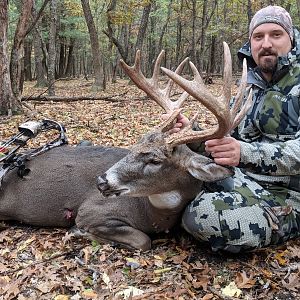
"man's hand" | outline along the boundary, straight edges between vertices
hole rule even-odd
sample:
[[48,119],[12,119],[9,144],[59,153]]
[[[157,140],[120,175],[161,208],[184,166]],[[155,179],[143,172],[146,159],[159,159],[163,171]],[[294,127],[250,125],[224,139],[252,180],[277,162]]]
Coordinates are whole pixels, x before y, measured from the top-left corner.
[[[178,132],[184,128],[189,124],[189,119],[182,114],[180,113],[177,117],[176,124],[175,122],[173,128],[169,130],[169,133],[174,133]],[[160,117],[164,120],[166,120],[169,116],[169,114],[164,114]]]
[[232,137],[223,137],[225,138],[209,140],[205,142],[205,151],[211,154],[211,155],[214,159],[214,162],[220,165],[229,166],[236,166],[239,164],[240,160],[240,145],[239,141]]

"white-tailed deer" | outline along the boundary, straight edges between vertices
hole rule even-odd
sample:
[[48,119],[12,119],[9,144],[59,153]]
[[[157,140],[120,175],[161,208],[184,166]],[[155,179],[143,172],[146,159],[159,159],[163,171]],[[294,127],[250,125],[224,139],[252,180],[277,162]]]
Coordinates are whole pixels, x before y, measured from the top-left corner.
[[[123,65],[134,82],[168,111],[176,110],[160,127],[160,131],[151,132],[143,137],[141,141],[133,147],[131,152],[125,149],[95,146],[86,146],[78,147],[62,146],[46,152],[29,161],[27,165],[31,172],[23,178],[19,178],[15,169],[7,173],[0,189],[0,220],[14,220],[31,225],[42,226],[67,227],[75,224],[86,236],[99,241],[112,242],[131,248],[146,250],[151,248],[151,241],[149,234],[166,231],[177,223],[186,204],[193,199],[201,190],[202,181],[218,180],[232,174],[229,169],[216,165],[208,158],[194,153],[184,144],[190,140],[199,140],[214,136],[222,136],[229,132],[236,121],[228,122],[229,114],[228,105],[230,94],[229,87],[230,79],[227,73],[225,88],[226,102],[218,112],[222,115],[217,117],[220,124],[224,121],[221,129],[198,132],[186,130],[177,135],[168,135],[166,132],[178,112],[178,108],[189,93],[194,96],[194,92],[185,87],[186,91],[177,103],[170,101],[169,96],[172,79],[165,90],[158,89],[158,75],[161,56],[156,61],[153,79],[148,80],[140,73],[138,65],[140,61],[138,53],[134,69]],[[201,97],[214,97],[200,94],[206,88],[199,83],[200,77],[196,74],[197,82],[189,82],[189,86],[200,84],[197,88]],[[170,74],[176,82],[184,79],[176,75],[182,70],[182,63],[175,73]],[[107,179],[98,177],[98,185],[103,194],[99,193],[96,182],[97,175],[102,174],[107,170]],[[227,60],[226,65],[230,63],[230,54],[227,49]],[[241,99],[245,82],[240,89]],[[117,195],[112,199],[105,196]],[[141,196],[136,199],[127,196]],[[246,70],[244,65],[244,82]]]
[[123,196],[109,199],[101,195],[96,184],[96,177],[122,158],[128,154],[128,150],[120,148],[95,146],[85,146],[73,147],[65,145],[50,150],[27,162],[26,167],[31,170],[28,175],[21,178],[17,175],[17,169],[8,172],[4,178],[0,190],[0,220],[6,221],[13,220],[26,224],[42,227],[70,227],[74,225],[81,230],[79,233],[89,238],[104,242],[115,243],[125,247],[146,250],[151,248],[151,241],[148,235],[167,230],[176,223],[178,216],[172,215],[167,211],[152,206],[147,197],[135,199]]
[[[251,92],[246,102],[243,104],[244,92],[246,88],[247,67],[244,60],[242,79],[232,108],[230,108],[232,72],[231,57],[228,45],[224,42],[224,80],[223,95],[219,97],[212,95],[204,85],[200,75],[195,66],[190,61],[190,66],[194,75],[194,81],[186,80],[178,74],[182,68],[182,64],[175,72],[161,68],[171,79],[165,89],[159,88],[158,80],[159,66],[162,54],[158,58],[155,65],[153,77],[149,79],[145,78],[140,69],[140,52],[137,53],[134,66],[131,67],[122,62],[123,67],[125,71],[138,87],[145,91],[147,95],[159,104],[170,116],[155,129],[142,137],[141,141],[134,145],[126,156],[114,165],[103,175],[98,178],[98,187],[104,196],[123,195],[138,197],[148,197],[152,206],[165,211],[165,215],[179,218],[183,209],[201,190],[203,181],[216,181],[232,175],[232,170],[216,164],[209,158],[194,152],[185,143],[199,142],[214,138],[220,138],[230,133],[239,123],[245,114],[251,103]],[[188,126],[179,132],[170,134],[169,130],[180,111],[180,106],[189,94],[207,107],[217,118],[218,124],[213,128],[197,131],[192,130],[192,126],[196,118],[195,116]],[[170,98],[170,91],[173,80],[185,91],[177,101],[173,102]]]

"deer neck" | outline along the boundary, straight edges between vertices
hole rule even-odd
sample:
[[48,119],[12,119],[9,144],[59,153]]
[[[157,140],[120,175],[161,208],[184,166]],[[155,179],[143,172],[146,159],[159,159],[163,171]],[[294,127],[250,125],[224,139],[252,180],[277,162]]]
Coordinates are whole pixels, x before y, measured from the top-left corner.
[[183,208],[187,205],[187,203],[194,199],[198,193],[197,192],[187,193],[177,190],[173,190],[175,191],[165,192],[167,193],[156,194],[148,196],[150,202],[156,209],[167,211],[168,213],[173,212],[171,213],[176,213],[181,212]]

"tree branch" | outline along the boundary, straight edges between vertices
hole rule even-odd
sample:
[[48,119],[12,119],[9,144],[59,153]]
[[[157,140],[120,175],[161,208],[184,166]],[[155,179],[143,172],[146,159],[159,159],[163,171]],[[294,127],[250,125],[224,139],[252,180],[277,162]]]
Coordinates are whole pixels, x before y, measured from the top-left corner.
[[29,27],[25,34],[25,36],[27,36],[35,26],[38,21],[40,18],[46,6],[50,0],[45,0],[42,6],[39,11],[36,15],[35,18],[32,23]]

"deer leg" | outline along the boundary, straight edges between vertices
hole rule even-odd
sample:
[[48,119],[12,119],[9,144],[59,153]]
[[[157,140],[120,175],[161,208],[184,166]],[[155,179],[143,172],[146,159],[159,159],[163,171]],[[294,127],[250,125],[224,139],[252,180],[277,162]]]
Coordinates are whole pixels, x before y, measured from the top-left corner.
[[135,249],[146,251],[151,249],[151,241],[149,237],[141,231],[136,229],[129,226],[124,226],[113,228],[102,226],[97,226],[99,227],[89,228],[87,232],[86,229],[83,233],[80,228],[81,235],[91,240],[95,240],[101,243],[108,243],[114,245],[119,245],[124,248]]
[[[93,206],[90,210],[89,207],[83,207],[79,209],[75,222],[77,227],[81,232],[82,235],[92,240],[96,240],[102,243],[106,242],[120,245],[127,248],[143,250],[143,251],[151,249],[151,240],[148,235],[140,230],[133,227],[124,219],[124,215],[121,219],[116,215],[116,211],[110,213],[109,208],[100,206],[98,207]],[[132,214],[129,218],[135,218]]]

